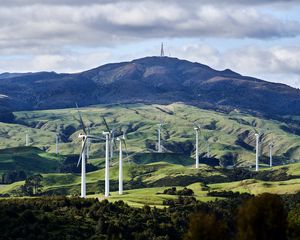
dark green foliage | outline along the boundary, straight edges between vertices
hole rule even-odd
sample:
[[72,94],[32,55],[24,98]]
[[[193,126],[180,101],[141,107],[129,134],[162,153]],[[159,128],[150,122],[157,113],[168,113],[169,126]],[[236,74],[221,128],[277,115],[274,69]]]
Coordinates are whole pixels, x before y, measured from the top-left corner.
[[26,179],[25,184],[20,187],[21,194],[27,196],[32,196],[41,194],[42,189],[43,187],[42,182],[43,178],[42,175],[39,174],[31,176]]
[[287,239],[286,235],[287,225],[287,218],[283,203],[280,196],[271,194],[265,193],[249,200],[242,205],[239,211],[237,218],[237,239],[242,240],[251,240],[255,239],[268,240],[270,239],[275,240],[282,240]]
[[288,227],[289,231],[290,239],[299,239],[300,235],[300,203],[299,203],[289,212],[288,217]]
[[228,153],[227,153],[222,156],[219,161],[221,166],[223,166],[223,167],[235,165],[237,162],[238,157],[237,154],[231,153],[232,152]]
[[199,212],[199,213],[195,214],[191,216],[189,225],[189,229],[185,237],[186,240],[216,240],[220,239],[225,240],[230,239],[227,227],[224,221],[225,220],[219,219],[217,218],[216,214]]
[[281,169],[267,171],[261,172],[257,172],[254,177],[256,179],[266,181],[285,181],[290,179],[294,177],[292,177],[287,174],[287,168],[279,168]]
[[172,187],[172,188],[165,189],[163,192],[163,194],[173,195],[177,195],[177,192],[176,187]]
[[25,172],[22,170],[11,170],[13,171],[9,171],[3,174],[2,175],[2,184],[9,184],[14,182],[21,181],[25,180],[27,176]]
[[[60,166],[58,168],[58,172],[63,173],[81,173],[81,168],[78,166],[77,165],[79,157],[78,155],[68,155],[64,160]],[[86,172],[91,172],[97,170],[97,167],[87,162],[86,165]]]
[[193,190],[191,189],[186,188],[186,187],[181,190],[176,190],[176,187],[171,187],[173,188],[165,189],[163,193],[164,194],[174,195],[187,196],[193,196],[194,194]]
[[229,198],[236,198],[241,196],[239,195],[250,196],[252,195],[248,193],[244,193],[240,194],[239,192],[225,191],[212,191],[207,193],[208,196],[218,197]]
[[[177,240],[185,238],[190,240],[197,239],[225,240],[230,239],[275,239],[299,239],[299,203],[297,206],[297,196],[290,195],[282,198],[276,195],[266,194],[257,197],[242,194],[224,200],[205,203],[196,201],[195,197],[181,196],[175,200],[169,200],[168,208],[160,209],[148,207],[136,208],[130,207],[122,201],[111,203],[104,199],[101,203],[96,199],[88,199],[60,197],[47,197],[0,200],[0,239],[70,239],[74,240],[85,239],[118,239],[131,240],[162,239]],[[287,209],[291,208],[287,217],[284,207]]]
[[192,189],[189,189],[185,187],[184,189],[180,190],[177,191],[177,194],[181,196],[193,196],[194,194],[194,193]]

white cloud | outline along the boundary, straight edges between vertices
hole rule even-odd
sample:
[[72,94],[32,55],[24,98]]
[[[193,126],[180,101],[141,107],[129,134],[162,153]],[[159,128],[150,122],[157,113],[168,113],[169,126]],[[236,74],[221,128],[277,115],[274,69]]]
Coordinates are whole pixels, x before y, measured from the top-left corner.
[[85,70],[105,64],[113,56],[108,52],[99,52],[81,53],[67,52],[63,54],[46,54],[36,55],[32,56],[29,62],[27,59],[21,58],[0,59],[0,71],[5,72],[7,71],[12,72],[47,71],[68,72],[77,72]]
[[[249,38],[255,41],[292,38],[300,35],[300,25],[299,18],[285,17],[289,8],[293,6],[300,7],[299,1],[293,0],[288,1],[280,0],[218,0],[214,1],[204,0],[199,1],[193,0],[168,0],[164,1],[154,0],[115,0],[43,0],[39,1],[31,0],[26,1],[20,0],[0,1],[0,71],[40,71],[45,70],[63,72],[75,72],[79,71],[117,60],[129,60],[141,55],[141,52],[149,56],[149,51],[132,48],[132,53],[120,54],[114,53],[113,49],[121,49],[125,45],[152,40],[169,38],[174,40],[186,38],[201,39],[208,37],[215,39],[236,39],[242,41]],[[247,75],[262,76],[270,76],[277,80],[285,75],[286,82],[295,86],[300,81],[296,76],[299,72],[299,46],[286,47],[282,46],[264,48],[255,46],[238,47],[222,52],[210,45],[194,44],[183,46],[180,50],[171,48],[171,52],[176,52],[176,56],[194,61],[199,61],[216,68],[229,68]],[[275,15],[270,9],[277,11]],[[86,49],[81,52],[77,49]]]
[[[251,46],[242,46],[244,47],[230,49],[224,52],[221,52],[211,46],[202,44],[185,45],[176,51],[178,58],[185,58],[191,61],[199,62],[210,66],[219,70],[222,70],[228,68],[241,74],[261,78],[266,80],[288,84],[292,86],[300,88],[300,46],[278,47],[272,47],[266,48]],[[171,50],[175,52],[175,49]]]
[[249,6],[241,8],[232,6],[204,5],[199,4],[195,1],[190,1],[189,4],[184,5],[175,1],[173,3],[156,1],[128,2],[118,2],[111,3],[88,5],[45,5],[41,4],[13,6],[8,7],[0,6],[0,53],[5,52],[5,48],[20,49],[23,45],[25,49],[37,46],[41,51],[41,46],[44,48],[61,47],[68,45],[101,46],[121,43],[125,41],[163,37],[201,37],[210,36],[222,38],[261,38],[292,37],[300,34],[300,22],[293,20],[283,20]]

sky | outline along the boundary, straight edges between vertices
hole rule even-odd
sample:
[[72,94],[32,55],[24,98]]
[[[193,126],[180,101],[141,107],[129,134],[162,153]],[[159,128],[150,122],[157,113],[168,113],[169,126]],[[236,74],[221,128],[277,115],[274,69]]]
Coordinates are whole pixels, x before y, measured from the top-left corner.
[[241,74],[255,77],[274,82],[284,83],[300,89],[300,0],[200,0],[96,0],[0,0],[0,72],[26,72],[45,71],[68,72],[72,73],[90,69],[107,63],[127,61],[148,56],[156,56],[160,54],[160,44],[164,43],[166,55],[205,64],[218,70],[223,70],[228,68]]

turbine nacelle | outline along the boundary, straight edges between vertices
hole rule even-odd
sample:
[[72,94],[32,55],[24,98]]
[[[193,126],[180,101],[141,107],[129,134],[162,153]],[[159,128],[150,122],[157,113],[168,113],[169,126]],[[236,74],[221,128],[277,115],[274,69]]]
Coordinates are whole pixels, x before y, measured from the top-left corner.
[[78,138],[83,139],[87,138],[87,135],[80,133],[78,136]]

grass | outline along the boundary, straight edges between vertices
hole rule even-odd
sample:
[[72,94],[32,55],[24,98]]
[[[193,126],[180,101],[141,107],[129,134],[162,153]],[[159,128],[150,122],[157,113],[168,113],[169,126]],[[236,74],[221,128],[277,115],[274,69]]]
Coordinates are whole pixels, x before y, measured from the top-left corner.
[[[158,187],[156,188],[146,188],[130,190],[124,191],[124,195],[119,195],[119,193],[117,192],[112,192],[110,198],[109,196],[108,200],[113,202],[121,200],[126,202],[127,203],[132,206],[138,207],[142,207],[146,204],[150,206],[163,207],[164,207],[163,202],[165,200],[173,199],[173,200],[177,198],[179,196],[162,194],[166,187]],[[197,191],[195,195],[195,196],[197,200],[206,201],[211,201],[216,199],[217,198],[213,197],[206,196],[205,192]],[[104,198],[102,194],[96,194],[94,195],[90,195],[88,196],[92,198],[95,197],[100,199],[104,199]],[[177,186],[178,190],[184,188],[179,186]]]
[[28,174],[53,172],[56,171],[58,166],[61,159],[60,157],[50,153],[47,153],[35,147],[21,147],[17,148],[0,149],[0,174],[10,171],[15,170],[25,170]]
[[[282,169],[295,178],[287,181],[267,182],[250,179],[245,181],[208,184],[211,190],[228,190],[258,194],[264,192],[281,193],[291,193],[300,191],[300,163],[281,165],[289,160],[300,161],[300,137],[282,130],[283,123],[272,120],[260,119],[246,114],[238,113],[225,114],[176,103],[169,105],[146,105],[140,104],[107,106],[101,105],[81,109],[85,124],[90,126],[92,135],[101,136],[105,128],[99,116],[104,116],[111,127],[117,131],[116,135],[126,132],[128,153],[130,157],[125,159],[124,168],[124,181],[125,193],[122,197],[118,195],[118,157],[116,152],[110,168],[111,192],[110,201],[123,200],[134,206],[141,206],[145,204],[162,207],[163,199],[173,199],[177,196],[159,194],[166,188],[173,185],[179,189],[186,186],[194,190],[197,200],[207,201],[216,199],[208,196],[206,191],[202,191],[200,184],[202,180],[216,178],[220,181],[226,177],[222,168],[200,164],[200,170],[194,170],[194,135],[193,122],[201,123],[200,154],[206,154],[207,146],[204,137],[209,141],[211,155],[217,158],[233,158],[229,160],[247,167],[253,165],[255,157],[253,149],[255,143],[253,127],[259,130],[264,129],[261,161],[261,171],[271,171],[267,166],[268,154],[268,145],[272,139],[276,139],[274,150],[274,163],[281,166],[274,166],[272,170]],[[59,133],[61,141],[59,148],[61,155],[78,154],[80,150],[80,141],[78,137],[80,130],[76,109],[58,109],[52,110],[24,112],[15,112],[16,120],[14,124],[0,124],[0,175],[10,170],[26,170],[29,174],[42,173],[44,178],[43,182],[44,190],[49,193],[72,194],[79,194],[81,181],[80,174],[62,173],[57,173],[57,168],[62,161],[63,156],[55,156],[55,140],[54,133]],[[92,143],[89,162],[98,167],[98,170],[87,173],[87,191],[90,197],[96,197],[103,198],[104,186],[104,142]],[[161,119],[166,123],[162,132],[162,142],[167,151],[166,153],[155,153],[157,130],[157,124]],[[0,193],[10,193],[24,183],[19,182],[0,187]],[[24,147],[25,133],[28,133],[32,146]],[[242,138],[244,146],[236,141]],[[139,182],[149,186],[144,188]]]
[[254,180],[252,179],[235,182],[226,183],[214,184],[210,184],[209,187],[210,187],[212,191],[222,191],[222,190],[238,192],[247,192],[253,194],[260,194],[265,192],[272,193],[280,194],[291,193],[295,193],[300,191],[300,179],[298,178],[299,179],[295,179],[284,181],[270,182]]
[[[246,114],[236,113],[226,114],[205,110],[183,104],[176,103],[168,105],[150,105],[136,104],[107,106],[103,105],[80,108],[86,125],[90,125],[92,134],[102,136],[102,132],[105,128],[99,116],[105,116],[110,126],[118,132],[126,131],[128,149],[130,153],[141,152],[146,152],[150,149],[156,149],[157,124],[161,118],[166,124],[162,131],[163,145],[171,152],[194,157],[194,135],[193,122],[199,122],[202,126],[200,137],[200,153],[205,154],[208,150],[203,136],[207,138],[210,145],[212,155],[218,158],[223,157],[233,152],[236,156],[237,161],[245,165],[253,163],[255,158],[253,148],[255,144],[253,125],[257,130],[264,129],[262,150],[264,158],[268,159],[268,145],[273,138],[277,140],[273,151],[275,164],[283,160],[300,159],[300,137],[281,130],[283,123],[271,120],[260,119]],[[24,112],[16,112],[16,124],[1,124],[0,147],[21,146],[25,143],[25,132],[29,131],[30,138],[34,146],[43,147],[49,152],[55,152],[55,143],[54,132],[58,132],[62,141],[59,147],[62,154],[69,154],[78,153],[80,149],[80,143],[77,137],[80,131],[80,127],[76,109],[51,110]],[[104,158],[104,143],[93,143],[91,150],[92,158]],[[238,136],[242,136],[244,142],[250,149],[237,144]],[[139,161],[150,161],[144,158]]]

